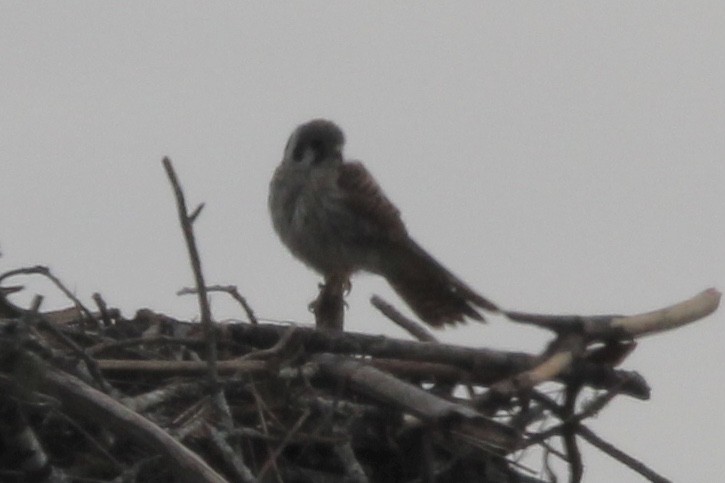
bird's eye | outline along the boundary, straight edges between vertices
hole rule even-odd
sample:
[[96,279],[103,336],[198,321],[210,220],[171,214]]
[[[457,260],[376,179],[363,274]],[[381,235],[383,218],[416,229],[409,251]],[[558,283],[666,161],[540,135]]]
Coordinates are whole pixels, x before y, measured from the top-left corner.
[[317,154],[321,153],[323,149],[323,144],[322,140],[318,139],[314,139],[310,141],[309,145],[312,150]]
[[300,162],[303,158],[305,149],[302,143],[298,143],[295,147],[292,153],[292,157],[295,162]]

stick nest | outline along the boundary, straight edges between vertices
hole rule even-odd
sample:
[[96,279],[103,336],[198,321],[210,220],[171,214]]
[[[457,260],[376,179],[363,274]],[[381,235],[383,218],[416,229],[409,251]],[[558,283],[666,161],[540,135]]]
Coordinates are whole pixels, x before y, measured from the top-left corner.
[[[644,335],[671,330],[715,312],[721,295],[713,288],[669,307],[633,316],[558,316],[501,311],[507,319],[552,331],[552,341],[537,354],[441,344],[430,333],[375,296],[373,304],[412,335],[413,341],[341,331],[342,319],[325,324],[323,310],[316,313],[320,330],[293,325],[261,324],[235,287],[206,287],[191,227],[203,205],[189,214],[169,159],[163,163],[174,188],[181,226],[189,249],[196,287],[182,292],[198,295],[201,323],[182,321],[144,308],[128,319],[94,294],[95,310],[85,307],[45,266],[13,270],[0,277],[0,481],[224,482],[528,482],[555,481],[555,471],[568,470],[570,482],[582,481],[584,469],[579,445],[582,438],[651,481],[668,481],[652,469],[598,436],[586,426],[586,420],[601,411],[617,396],[648,399],[651,391],[641,374],[618,368]],[[39,295],[29,308],[13,305],[10,294],[22,289],[1,283],[17,275],[40,275],[51,279],[74,303],[68,310],[43,312]],[[219,324],[213,321],[207,299],[209,290],[226,291],[240,303],[248,322]]]

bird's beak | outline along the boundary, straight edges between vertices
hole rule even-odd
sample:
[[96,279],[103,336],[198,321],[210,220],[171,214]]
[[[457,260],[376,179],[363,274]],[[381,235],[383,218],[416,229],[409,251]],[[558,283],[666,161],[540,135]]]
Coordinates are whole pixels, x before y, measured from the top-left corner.
[[343,153],[342,155],[343,150],[343,146],[341,145],[337,145],[334,149],[333,154],[335,158],[341,161],[343,160]]

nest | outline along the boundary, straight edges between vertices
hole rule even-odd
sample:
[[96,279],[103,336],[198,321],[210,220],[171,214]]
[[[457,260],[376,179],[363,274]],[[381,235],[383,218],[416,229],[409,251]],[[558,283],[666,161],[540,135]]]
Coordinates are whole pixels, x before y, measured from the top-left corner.
[[[542,354],[534,355],[342,332],[335,333],[300,327],[253,323],[215,324],[215,360],[207,358],[207,336],[199,323],[184,322],[144,309],[128,320],[109,308],[94,313],[78,308],[48,313],[19,309],[3,301],[0,329],[3,430],[0,472],[6,481],[66,477],[73,481],[492,481],[542,481],[543,469],[528,469],[514,461],[524,450],[538,445],[557,456],[555,439],[563,441],[563,457],[575,475],[582,463],[575,441],[583,437],[654,481],[666,481],[653,471],[599,439],[582,423],[618,394],[647,400],[650,391],[641,375],[614,367],[634,348],[632,330],[663,328],[651,321],[682,322],[700,318],[716,308],[719,295],[711,289],[676,306],[642,316],[565,319],[567,329]],[[561,387],[559,401],[539,391],[539,385],[552,380]],[[595,388],[599,394],[584,407],[575,403],[583,388]],[[535,320],[537,324],[553,324],[551,318]]]
[[[94,295],[97,309],[86,308],[45,266],[14,270],[0,276],[0,282],[17,275],[40,275],[50,278],[74,303],[67,311],[42,312],[40,296],[26,309],[12,304],[7,296],[20,288],[0,287],[0,477],[1,481],[239,482],[538,482],[555,480],[548,460],[559,459],[568,468],[570,481],[582,481],[583,466],[578,444],[582,438],[651,481],[668,480],[592,432],[584,423],[617,396],[648,399],[651,391],[641,375],[617,367],[636,348],[635,339],[699,320],[716,310],[721,295],[712,288],[670,307],[633,316],[551,316],[503,311],[510,320],[551,330],[554,338],[538,355],[444,344],[379,298],[372,300],[382,313],[411,332],[412,340],[290,325],[260,324],[236,288],[205,286],[191,226],[201,209],[189,215],[169,161],[165,165],[172,181],[197,283],[189,292],[199,295],[201,323],[182,321],[144,308],[128,319]],[[210,290],[223,290],[239,301],[248,321],[223,324],[213,322],[206,299]],[[536,449],[546,454],[539,468],[522,456]],[[318,327],[340,327],[342,323],[324,323],[325,311],[317,311]],[[541,389],[547,385],[557,388],[557,397]]]

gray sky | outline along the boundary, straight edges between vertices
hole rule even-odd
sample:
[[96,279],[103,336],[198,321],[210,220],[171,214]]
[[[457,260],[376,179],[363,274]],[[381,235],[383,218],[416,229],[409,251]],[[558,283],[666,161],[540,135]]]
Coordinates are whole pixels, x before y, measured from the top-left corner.
[[[175,290],[193,283],[170,190],[159,160],[169,154],[191,201],[208,204],[196,228],[208,283],[236,284],[263,319],[312,321],[306,305],[315,296],[318,277],[289,255],[273,233],[266,209],[267,184],[292,128],[313,117],[329,117],[347,132],[347,156],[363,160],[401,211],[412,235],[442,262],[492,300],[510,309],[561,313],[634,313],[657,308],[689,297],[710,286],[725,288],[725,4],[721,2],[460,2],[452,3],[324,2],[114,2],[4,2],[0,7],[0,246],[0,270],[47,263],[87,303],[95,290],[129,316],[144,306],[184,318],[197,315],[193,298],[176,298]],[[619,398],[591,425],[599,434],[675,481],[717,482],[722,476],[725,393],[722,374],[723,311],[706,320],[675,332],[645,339],[623,367],[642,372],[654,390],[649,403]],[[537,351],[548,335],[495,318],[486,326],[475,325],[439,333],[444,340],[475,345]],[[347,320],[349,330],[403,335],[369,307],[368,298],[376,292],[403,307],[383,281],[369,275],[354,279]],[[639,481],[634,474],[596,451],[586,450],[587,482]],[[46,309],[67,304],[45,283],[27,282],[30,289],[47,295]],[[242,317],[235,305],[215,296],[215,315],[220,319]]]

